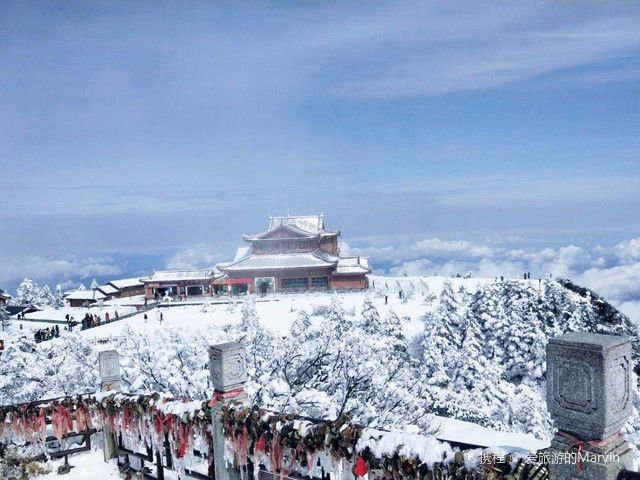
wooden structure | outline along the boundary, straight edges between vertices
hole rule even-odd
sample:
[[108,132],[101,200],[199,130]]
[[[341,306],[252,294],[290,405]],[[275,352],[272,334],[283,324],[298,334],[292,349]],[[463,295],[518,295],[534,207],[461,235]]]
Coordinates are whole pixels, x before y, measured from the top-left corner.
[[367,276],[371,271],[366,257],[340,257],[338,239],[341,234],[340,230],[329,230],[325,228],[323,214],[312,216],[297,216],[271,217],[266,232],[254,235],[243,235],[244,240],[251,246],[240,248],[233,262],[222,264],[216,266],[227,275],[226,283],[238,293],[242,289],[263,294],[278,291],[286,292],[293,291],[346,289],[364,289],[368,287]]
[[108,299],[108,297],[98,289],[86,289],[84,290],[75,290],[65,293],[64,296],[65,299],[71,307],[81,307],[96,303],[101,300],[103,301]]

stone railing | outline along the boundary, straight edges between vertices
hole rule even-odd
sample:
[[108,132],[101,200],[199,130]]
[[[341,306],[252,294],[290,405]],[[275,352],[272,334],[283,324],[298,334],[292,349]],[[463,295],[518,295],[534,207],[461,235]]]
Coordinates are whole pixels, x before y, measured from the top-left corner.
[[[244,387],[247,379],[245,346],[237,343],[210,346],[209,364],[214,393],[211,401],[198,403],[199,413],[191,416],[207,420],[202,424],[202,436],[209,445],[200,452],[210,459],[208,473],[181,471],[188,478],[214,478],[218,480],[237,480],[247,472],[254,478],[268,480],[274,476],[327,478],[331,475],[342,478],[345,471],[371,478],[446,478],[450,479],[513,478],[523,479],[546,478],[547,468],[550,480],[610,480],[633,477],[630,447],[621,431],[631,414],[633,400],[631,343],[622,337],[572,332],[550,340],[547,349],[547,374],[548,408],[558,430],[549,448],[537,453],[536,458],[544,458],[543,465],[529,463],[524,459],[508,461],[496,459],[487,465],[465,465],[466,454],[430,437],[372,430],[355,425],[343,418],[333,421],[308,419],[294,415],[279,414],[248,405]],[[163,407],[154,399],[154,413],[150,420],[144,418],[132,424],[155,426],[156,441],[147,442],[147,448],[155,450],[158,478],[163,478],[162,470],[167,467],[171,456],[163,452],[161,436],[168,436],[175,449],[189,431],[189,424],[166,422],[172,415],[184,421],[187,404],[181,403],[175,407]],[[122,455],[123,446],[117,442],[126,430],[127,407],[124,400],[114,397],[114,404],[94,408],[120,412],[122,424],[102,421],[105,461]],[[104,392],[117,395],[120,388],[120,369],[118,352],[111,350],[99,352],[99,368]],[[375,442],[382,439],[387,448],[381,450]],[[144,453],[144,457],[152,461],[153,455]],[[172,457],[182,459],[183,452]]]

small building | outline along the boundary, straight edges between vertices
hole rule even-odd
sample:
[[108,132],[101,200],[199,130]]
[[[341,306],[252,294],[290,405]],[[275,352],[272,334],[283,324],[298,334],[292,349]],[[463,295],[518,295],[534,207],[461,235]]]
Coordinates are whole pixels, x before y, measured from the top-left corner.
[[65,293],[64,297],[71,307],[81,307],[89,305],[97,302],[102,300],[103,301],[108,299],[108,297],[98,289],[86,289],[84,290],[73,290]]
[[109,283],[103,285],[100,285],[98,288],[99,291],[103,293],[106,297],[111,298],[117,297],[120,291],[120,290],[115,287]]
[[8,304],[12,297],[11,295],[4,291],[5,290],[0,289],[0,305],[4,306]]
[[34,312],[41,311],[37,306],[30,304],[26,304],[24,305],[8,305],[5,307],[10,317],[17,317],[18,315],[22,315]]
[[201,270],[175,270],[155,271],[151,276],[140,279],[144,286],[145,299],[159,299],[166,296],[182,298],[209,296],[214,294],[214,283],[217,277],[221,275],[214,269],[205,269]]
[[239,248],[234,261],[216,266],[227,276],[226,282],[237,293],[246,290],[263,294],[278,291],[284,292],[314,290],[355,289],[364,289],[368,287],[367,275],[371,272],[367,257],[344,257],[340,255],[338,239],[341,234],[340,230],[330,230],[325,228],[323,214],[311,216],[270,217],[267,231],[254,235],[243,235],[244,240],[251,245]]
[[145,294],[145,285],[138,276],[137,277],[129,278],[109,281],[107,285],[109,285],[113,288],[117,289],[117,293],[113,295],[118,298],[125,297],[129,297],[134,296],[141,295]]

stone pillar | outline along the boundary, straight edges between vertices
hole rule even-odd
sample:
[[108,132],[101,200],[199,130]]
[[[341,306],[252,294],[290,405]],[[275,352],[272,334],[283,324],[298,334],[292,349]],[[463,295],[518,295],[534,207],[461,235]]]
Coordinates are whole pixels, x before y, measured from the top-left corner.
[[243,402],[247,398],[244,388],[247,379],[246,362],[246,350],[243,344],[235,342],[228,343],[211,346],[209,350],[209,364],[211,377],[214,389],[214,400],[212,409],[215,476],[215,480],[238,480],[240,476],[238,471],[227,464],[224,457],[225,447],[225,439],[223,431],[222,412],[223,407],[233,402]]
[[[116,392],[121,391],[119,355],[117,350],[106,350],[98,352],[99,369],[101,380],[101,387],[102,391],[112,391]],[[103,445],[104,460],[107,461],[118,456],[118,445],[117,440],[107,426],[103,426]]]
[[547,405],[558,431],[553,439],[548,453],[549,457],[550,480],[615,480],[621,468],[630,468],[631,456],[628,443],[620,431],[632,412],[632,390],[631,386],[632,358],[631,342],[624,337],[585,333],[568,333],[550,340],[547,346]]

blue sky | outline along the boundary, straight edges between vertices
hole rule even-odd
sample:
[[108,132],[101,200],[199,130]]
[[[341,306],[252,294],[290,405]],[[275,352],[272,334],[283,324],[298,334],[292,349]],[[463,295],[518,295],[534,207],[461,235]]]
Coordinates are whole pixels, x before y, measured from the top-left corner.
[[[640,5],[635,2],[244,2],[4,2],[0,3],[0,217],[0,284],[11,290],[24,275],[49,283],[132,274],[166,266],[210,264],[231,257],[242,234],[263,230],[268,215],[325,212],[329,226],[341,228],[348,248],[374,253],[395,248],[397,258],[379,257],[381,271],[434,254],[429,249],[402,256],[426,239],[487,245],[495,253],[523,249],[532,252],[568,247],[611,249],[640,236]],[[614,255],[601,267],[587,263],[571,272],[579,276],[590,268],[616,268],[624,261]]]

